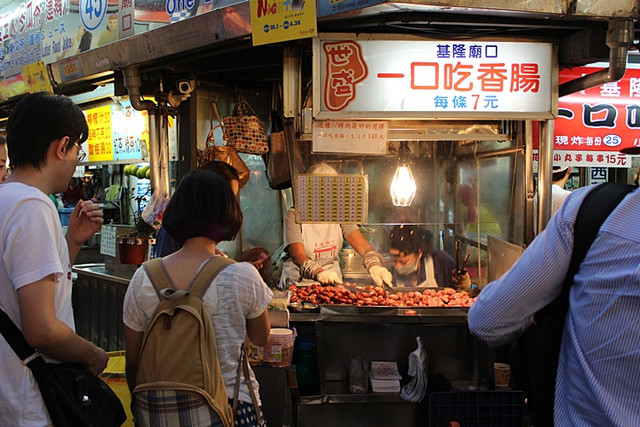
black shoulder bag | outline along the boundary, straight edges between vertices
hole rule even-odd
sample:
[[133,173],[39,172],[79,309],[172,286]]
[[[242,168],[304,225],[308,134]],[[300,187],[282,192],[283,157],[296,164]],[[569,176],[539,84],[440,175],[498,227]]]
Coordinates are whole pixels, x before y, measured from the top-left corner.
[[127,417],[121,402],[115,393],[101,379],[94,376],[82,365],[69,363],[54,364],[45,362],[41,355],[27,343],[22,333],[4,311],[0,309],[0,331],[6,340],[23,363],[30,368],[35,378],[52,421],[55,427],[111,427],[120,426],[125,422]]
[[535,426],[553,426],[554,399],[557,369],[562,336],[569,304],[569,291],[579,267],[596,236],[602,224],[623,198],[637,187],[627,185],[610,183],[597,186],[587,194],[580,207],[574,227],[574,244],[569,268],[560,295],[553,301],[534,315],[535,322],[517,339],[515,350],[511,358],[514,380],[527,397]]

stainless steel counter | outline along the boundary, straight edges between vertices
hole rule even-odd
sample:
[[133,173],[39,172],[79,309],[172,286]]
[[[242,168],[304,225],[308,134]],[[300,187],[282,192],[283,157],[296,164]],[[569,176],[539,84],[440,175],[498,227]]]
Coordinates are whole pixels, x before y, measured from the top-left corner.
[[116,283],[128,285],[130,280],[137,268],[136,266],[122,266],[121,269],[114,271],[106,268],[105,263],[92,263],[88,264],[77,264],[72,267],[72,271],[78,274],[82,274],[87,276],[105,280]]
[[124,328],[122,320],[122,307],[125,293],[130,280],[137,267],[133,266],[124,266],[115,271],[107,269],[104,263],[76,264],[71,270],[77,275],[72,294],[72,300],[76,325],[76,332],[81,336],[108,351],[124,350]]

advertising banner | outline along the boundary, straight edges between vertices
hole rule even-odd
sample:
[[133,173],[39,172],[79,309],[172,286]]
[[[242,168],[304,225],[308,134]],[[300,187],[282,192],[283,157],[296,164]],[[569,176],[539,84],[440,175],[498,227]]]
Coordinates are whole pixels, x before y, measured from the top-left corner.
[[253,46],[311,37],[317,35],[316,9],[316,1],[304,0],[250,0],[252,38]]

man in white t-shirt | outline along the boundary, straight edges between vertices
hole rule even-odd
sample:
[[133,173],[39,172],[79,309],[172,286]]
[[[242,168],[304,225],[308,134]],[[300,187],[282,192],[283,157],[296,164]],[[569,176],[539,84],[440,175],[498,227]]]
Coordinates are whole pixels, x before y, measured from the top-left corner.
[[[80,144],[87,139],[88,128],[85,118],[79,107],[66,97],[41,92],[25,96],[12,110],[7,123],[7,142],[12,164],[12,173],[0,188],[0,306],[23,333],[28,344],[36,349],[48,359],[83,364],[96,376],[103,371],[108,361],[105,351],[76,334],[71,303],[71,266],[83,243],[102,227],[103,220],[102,211],[90,201],[79,201],[70,215],[68,233],[63,235],[58,213],[47,195],[64,191],[76,167],[78,160],[84,157]],[[3,425],[30,426],[50,426],[51,422],[31,370],[22,363],[4,338],[0,335],[0,419]]]
[[[564,187],[569,178],[571,171],[571,166],[553,166],[551,201],[552,202],[551,211],[552,216],[560,207],[566,198],[571,192],[564,189]],[[534,207],[533,211],[534,227],[534,233],[537,234],[537,212],[538,194],[534,198]]]

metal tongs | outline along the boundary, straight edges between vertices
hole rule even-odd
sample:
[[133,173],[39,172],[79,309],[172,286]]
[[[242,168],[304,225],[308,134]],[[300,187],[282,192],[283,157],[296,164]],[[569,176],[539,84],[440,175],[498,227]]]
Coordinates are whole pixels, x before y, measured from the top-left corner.
[[455,259],[456,263],[455,267],[457,276],[458,275],[462,275],[466,273],[466,271],[465,267],[470,255],[471,254],[467,253],[462,263],[462,265],[460,265],[460,241],[456,241],[455,248],[456,252],[456,256]]

